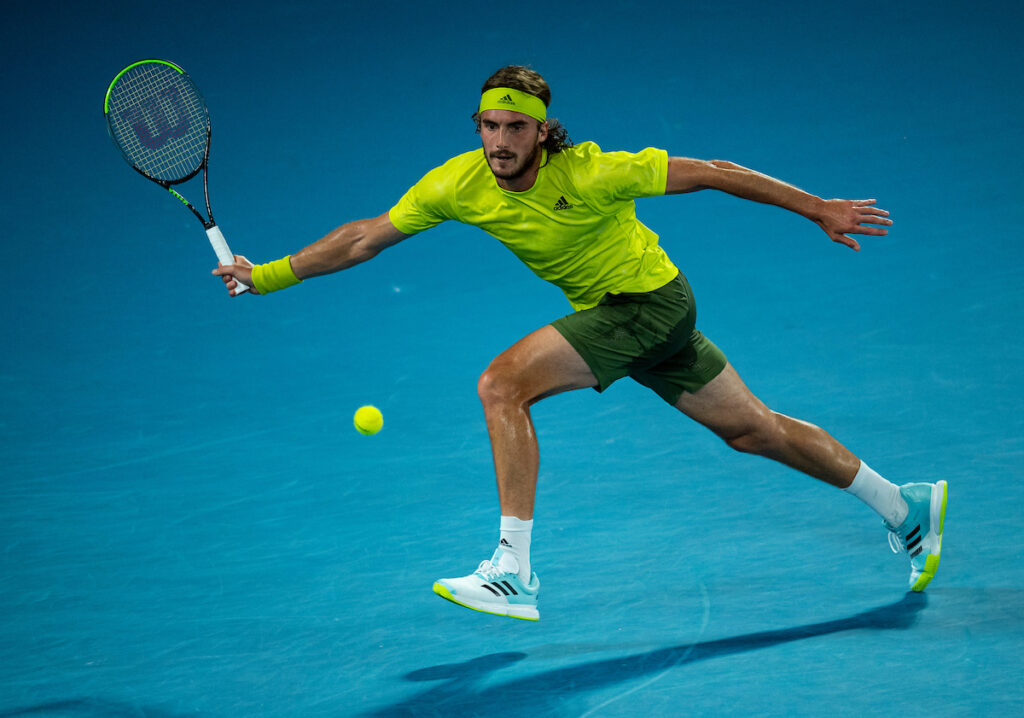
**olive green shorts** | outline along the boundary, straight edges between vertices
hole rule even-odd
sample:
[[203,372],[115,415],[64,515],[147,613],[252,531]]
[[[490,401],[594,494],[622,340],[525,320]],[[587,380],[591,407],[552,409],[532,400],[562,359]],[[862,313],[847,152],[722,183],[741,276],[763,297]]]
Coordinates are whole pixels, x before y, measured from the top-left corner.
[[602,392],[618,379],[627,376],[650,388],[670,404],[675,404],[683,392],[694,393],[720,373],[726,365],[726,357],[714,344],[695,329],[696,306],[691,289],[682,273],[660,289],[644,293],[606,294],[596,307],[577,312],[557,320],[551,324],[580,354],[598,380],[597,391]]

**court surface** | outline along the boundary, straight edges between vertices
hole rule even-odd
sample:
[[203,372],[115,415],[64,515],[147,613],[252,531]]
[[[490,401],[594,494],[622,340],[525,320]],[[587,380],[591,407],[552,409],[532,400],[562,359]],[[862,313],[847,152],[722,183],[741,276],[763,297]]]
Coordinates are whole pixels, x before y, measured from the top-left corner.
[[[784,10],[746,2],[629,10],[614,2],[532,6],[381,3],[83,5],[10,3],[3,33],[5,143],[0,219],[5,261],[0,324],[0,716],[705,716],[1024,715],[1024,517],[1021,224],[1021,7],[1009,4],[787,4]],[[531,63],[553,86],[552,110],[576,141],[595,140],[605,149],[667,148],[671,154],[734,160],[828,197],[877,198],[897,222],[888,238],[863,238],[859,255],[831,242],[812,223],[777,209],[710,193],[638,201],[638,213],[689,278],[700,304],[698,326],[722,348],[756,394],[776,410],[820,424],[894,482],[948,480],[950,496],[941,571],[925,595],[906,595],[907,558],[890,553],[881,521],[857,500],[762,459],[739,455],[635,384],[562,395],[534,407],[542,458],[532,556],[543,585],[538,624],[464,611],[430,593],[435,578],[470,573],[497,541],[498,507],[476,380],[492,357],[520,337],[569,311],[566,301],[481,231],[449,223],[405,242],[363,266],[268,297],[230,300],[210,274],[215,259],[195,218],[122,162],[106,134],[100,100],[108,82],[128,62],[155,55],[182,64],[205,93],[214,122],[210,183],[215,214],[234,251],[265,262],[295,251],[344,221],[381,214],[428,169],[478,144],[469,119],[482,81],[504,63]],[[367,438],[352,429],[353,410],[368,402],[384,410],[385,430]]]

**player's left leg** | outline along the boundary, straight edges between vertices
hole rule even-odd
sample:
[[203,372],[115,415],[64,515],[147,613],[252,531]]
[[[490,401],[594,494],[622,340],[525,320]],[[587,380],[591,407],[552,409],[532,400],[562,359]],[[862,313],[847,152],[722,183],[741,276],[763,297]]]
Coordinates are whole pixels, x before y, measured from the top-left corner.
[[751,392],[730,363],[710,382],[694,393],[683,392],[674,406],[711,430],[738,451],[756,454],[770,458],[839,488],[849,488],[862,463],[854,454],[818,426],[771,411]]
[[947,493],[946,483],[894,485],[875,473],[851,452],[820,427],[769,410],[748,388],[729,363],[717,376],[694,393],[683,392],[675,404],[676,408],[713,431],[736,450],[770,458],[856,495],[881,514],[887,526],[911,558],[910,589],[920,592],[932,580],[939,563]]

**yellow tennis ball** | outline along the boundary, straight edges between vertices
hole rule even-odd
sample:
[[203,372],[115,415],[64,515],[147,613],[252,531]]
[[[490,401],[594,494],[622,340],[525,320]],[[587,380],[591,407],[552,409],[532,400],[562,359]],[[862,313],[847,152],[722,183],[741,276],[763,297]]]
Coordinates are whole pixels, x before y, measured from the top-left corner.
[[354,418],[354,425],[357,431],[364,435],[372,435],[378,433],[381,429],[383,425],[383,416],[379,409],[370,405],[360,407],[355,413]]

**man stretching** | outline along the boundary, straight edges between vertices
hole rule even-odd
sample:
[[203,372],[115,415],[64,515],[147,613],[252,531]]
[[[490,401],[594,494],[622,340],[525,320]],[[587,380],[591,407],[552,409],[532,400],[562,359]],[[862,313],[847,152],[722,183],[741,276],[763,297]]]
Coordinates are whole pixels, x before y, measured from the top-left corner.
[[234,264],[215,269],[233,296],[238,280],[262,295],[369,260],[384,249],[449,219],[476,226],[498,239],[540,277],[561,288],[575,311],[524,337],[494,359],[479,380],[478,391],[484,410],[493,454],[501,513],[497,550],[469,576],[436,581],[433,592],[460,605],[489,613],[537,621],[539,580],[531,568],[530,547],[539,455],[529,407],[539,400],[565,391],[590,387],[600,392],[626,375],[644,385],[686,415],[710,429],[738,451],[766,456],[854,495],[880,514],[891,532],[890,543],[911,555],[910,589],[920,592],[931,581],[939,563],[947,493],[946,482],[895,485],[879,475],[821,428],[771,411],[752,394],[721,351],[695,327],[696,305],[689,284],[658,243],[658,237],[636,218],[634,199],[712,189],[787,209],[816,222],[833,241],[860,250],[850,234],[885,235],[892,220],[870,200],[821,199],[790,185],[730,162],[672,157],[653,147],[636,153],[604,152],[592,141],[573,146],[559,122],[546,116],[552,92],[539,73],[519,65],[501,68],[484,83],[476,117],[483,148],[459,155],[424,175],[386,214],[345,224],[291,256],[258,266],[237,255]]

